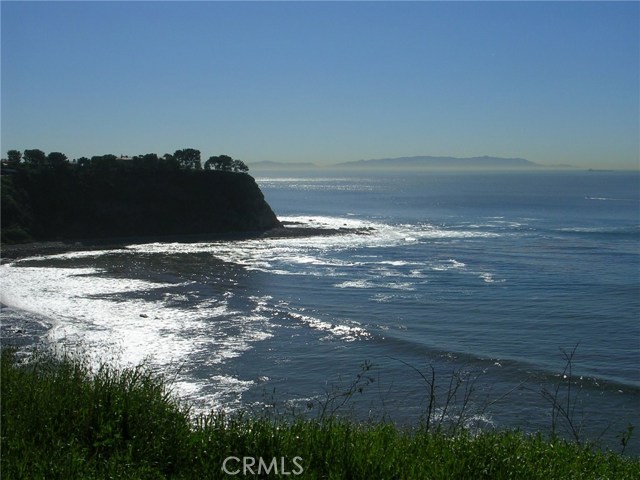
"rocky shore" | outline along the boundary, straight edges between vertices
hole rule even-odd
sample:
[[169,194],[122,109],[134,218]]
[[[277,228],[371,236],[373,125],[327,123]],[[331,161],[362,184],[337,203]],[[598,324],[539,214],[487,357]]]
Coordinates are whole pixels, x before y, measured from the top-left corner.
[[291,222],[283,222],[281,227],[258,231],[221,233],[213,234],[149,236],[121,237],[39,242],[9,245],[3,245],[0,250],[0,263],[5,263],[19,259],[36,256],[51,255],[79,251],[118,249],[124,248],[129,245],[152,243],[171,243],[175,242],[186,243],[199,243],[221,241],[258,239],[297,238],[319,236],[326,236],[352,234],[366,235],[372,232],[372,228],[328,228],[306,227],[299,223]]

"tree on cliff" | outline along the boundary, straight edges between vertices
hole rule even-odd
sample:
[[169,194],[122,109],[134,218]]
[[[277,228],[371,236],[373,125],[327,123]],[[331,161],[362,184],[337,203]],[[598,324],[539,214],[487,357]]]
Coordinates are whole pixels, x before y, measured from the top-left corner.
[[[112,173],[125,168],[148,171],[163,170],[201,170],[201,151],[191,148],[178,150],[173,154],[166,154],[161,157],[154,153],[150,153],[136,156],[132,159],[126,158],[119,158],[111,154],[94,156],[90,159],[83,157],[73,161],[72,167],[95,170],[104,173]],[[4,165],[15,167],[21,166],[21,159],[24,159],[24,165],[37,169],[46,168],[58,169],[70,165],[67,156],[60,152],[52,152],[47,155],[39,149],[29,149],[22,154],[17,150],[8,150],[8,160],[3,160]],[[227,155],[211,156],[204,165],[204,169],[241,173],[247,173],[249,169],[245,163],[240,160],[236,160]]]
[[199,170],[201,169],[200,156],[200,151],[195,149],[189,148],[180,150],[176,150],[173,156],[174,159],[177,160],[181,167],[185,169],[192,169]]
[[50,166],[55,167],[60,167],[68,163],[68,159],[66,155],[60,152],[50,152],[47,157],[47,162]]
[[80,168],[86,168],[90,167],[91,163],[91,160],[88,158],[83,156],[83,157],[78,158],[75,163],[76,163],[76,166]]
[[233,163],[233,170],[234,172],[247,173],[249,170],[248,166],[243,162],[240,160],[234,160]]
[[16,150],[9,150],[7,153],[8,161],[8,165],[12,167],[15,167],[20,164],[20,163],[22,159],[22,154],[20,151]]
[[108,154],[100,156],[91,156],[91,169],[95,172],[97,172],[101,174],[105,174],[115,172],[117,168],[117,157],[112,154]]
[[218,156],[211,156],[205,163],[205,170],[215,169],[215,170],[232,172],[247,173],[249,169],[243,161],[239,160],[233,160],[230,156],[224,155]]
[[44,166],[46,163],[46,156],[44,152],[38,149],[29,149],[24,151],[23,156],[25,163],[32,166]]
[[222,171],[232,171],[233,159],[226,155],[222,155],[218,156],[211,156],[205,163],[205,169],[209,170],[212,169]]

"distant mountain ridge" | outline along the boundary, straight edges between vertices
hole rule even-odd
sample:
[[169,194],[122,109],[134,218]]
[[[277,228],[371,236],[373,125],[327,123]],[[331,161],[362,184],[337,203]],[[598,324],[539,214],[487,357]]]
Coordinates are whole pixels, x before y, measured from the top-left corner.
[[345,168],[538,168],[543,166],[522,158],[507,158],[486,156],[461,158],[457,157],[441,156],[413,156],[411,157],[403,157],[363,160],[341,163],[336,165],[336,167]]
[[543,165],[521,158],[510,158],[486,156],[464,157],[440,156],[410,156],[404,157],[359,160],[325,165],[320,165],[308,162],[297,162],[293,163],[272,161],[261,161],[250,163],[251,169],[265,172],[283,170],[292,170],[353,169],[357,170],[364,169],[483,169],[529,169],[552,168],[574,168],[569,165]]

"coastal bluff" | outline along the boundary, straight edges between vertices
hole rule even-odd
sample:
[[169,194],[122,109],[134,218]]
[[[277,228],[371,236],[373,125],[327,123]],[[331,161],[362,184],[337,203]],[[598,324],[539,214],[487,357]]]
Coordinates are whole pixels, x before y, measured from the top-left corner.
[[106,172],[86,171],[76,168],[30,170],[25,168],[2,177],[2,243],[6,245],[29,242],[174,235],[218,235],[264,231],[282,226],[253,178],[245,173],[210,170],[167,170],[145,171],[122,169]]

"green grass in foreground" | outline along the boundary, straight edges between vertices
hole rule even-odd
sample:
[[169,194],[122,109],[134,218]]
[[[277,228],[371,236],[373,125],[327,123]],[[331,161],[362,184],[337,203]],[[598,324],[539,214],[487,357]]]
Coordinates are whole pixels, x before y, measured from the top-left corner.
[[[143,366],[117,371],[105,365],[93,372],[85,361],[67,357],[57,360],[47,354],[35,354],[27,364],[19,365],[11,352],[3,351],[1,370],[1,479],[68,479],[127,478],[136,479],[295,478],[330,479],[623,479],[640,478],[640,459],[590,450],[587,446],[513,432],[493,432],[474,437],[464,433],[453,437],[419,429],[408,433],[388,423],[365,425],[333,418],[321,421],[300,419],[286,422],[254,416],[212,414],[193,421],[187,408],[172,398],[164,381]],[[229,472],[241,471],[236,475],[225,475],[222,469],[224,459],[231,456],[256,458],[253,474],[242,475],[242,461],[231,460],[227,465]],[[259,475],[258,470],[260,456],[265,463]]]

